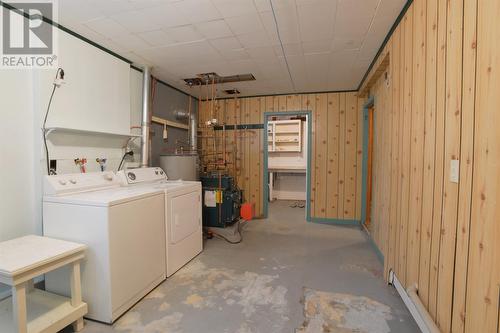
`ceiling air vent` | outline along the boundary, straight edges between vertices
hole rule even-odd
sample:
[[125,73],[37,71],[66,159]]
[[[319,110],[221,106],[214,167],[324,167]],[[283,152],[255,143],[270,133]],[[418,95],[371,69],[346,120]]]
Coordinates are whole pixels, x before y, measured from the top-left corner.
[[216,84],[229,83],[239,82],[246,81],[252,81],[256,78],[251,74],[241,74],[226,76],[220,76],[216,73],[210,72],[212,73],[206,73],[198,74],[197,77],[184,79],[187,85],[191,86]]

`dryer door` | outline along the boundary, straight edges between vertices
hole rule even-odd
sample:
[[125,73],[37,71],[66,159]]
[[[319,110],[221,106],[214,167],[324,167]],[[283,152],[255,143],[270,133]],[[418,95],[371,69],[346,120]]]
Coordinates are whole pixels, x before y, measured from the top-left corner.
[[169,231],[169,244],[176,244],[197,231],[200,227],[200,218],[199,214],[200,196],[199,192],[196,191],[185,194],[175,195],[168,198],[168,209],[167,213],[168,215],[167,222]]

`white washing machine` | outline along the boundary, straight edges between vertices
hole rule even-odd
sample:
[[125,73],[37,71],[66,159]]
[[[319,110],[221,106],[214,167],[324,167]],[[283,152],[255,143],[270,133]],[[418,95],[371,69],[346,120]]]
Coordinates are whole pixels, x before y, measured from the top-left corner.
[[168,181],[166,174],[161,168],[154,167],[150,168],[143,168],[123,170],[118,173],[122,185],[134,188],[145,188],[162,189],[165,193],[165,221],[166,225],[165,229],[166,249],[166,267],[167,277],[169,277],[201,252],[203,247],[201,191],[201,183],[197,181]]
[[[46,176],[44,183],[43,216],[43,227],[44,235],[89,245],[81,267],[83,300],[88,303],[89,312],[86,317],[110,324],[166,278],[165,259],[165,239],[164,190],[151,188],[123,188],[113,172],[76,174]],[[61,269],[45,276],[46,290],[63,295],[70,295],[69,270]]]

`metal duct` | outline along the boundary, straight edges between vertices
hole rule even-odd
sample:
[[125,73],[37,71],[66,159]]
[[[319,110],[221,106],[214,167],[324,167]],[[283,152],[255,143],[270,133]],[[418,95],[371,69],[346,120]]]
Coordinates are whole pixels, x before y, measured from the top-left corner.
[[142,115],[142,126],[141,141],[141,167],[149,167],[150,151],[150,138],[151,116],[150,102],[151,86],[151,68],[146,66],[143,69],[143,92]]
[[197,151],[197,134],[198,120],[196,115],[193,111],[190,116],[189,114],[189,113],[185,111],[177,110],[178,111],[174,111],[175,117],[180,120],[184,120],[189,118],[189,115],[190,117],[190,123],[189,121],[190,126],[188,132],[189,130],[189,137],[190,149],[193,153]]

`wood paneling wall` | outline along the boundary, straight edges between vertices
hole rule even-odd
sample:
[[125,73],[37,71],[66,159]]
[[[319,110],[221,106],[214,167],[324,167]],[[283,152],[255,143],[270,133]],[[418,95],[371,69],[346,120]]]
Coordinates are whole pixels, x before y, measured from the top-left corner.
[[[414,0],[383,50],[381,58],[390,55],[387,70],[368,88],[375,99],[375,118],[374,185],[371,235],[384,254],[386,272],[391,269],[406,287],[417,284],[419,297],[443,332],[498,332],[500,297],[500,210],[498,203],[500,195],[500,111],[500,38],[500,1],[462,0],[433,1],[429,0]],[[450,164],[452,160],[460,160],[459,183],[451,181]]]
[[[362,145],[362,99],[357,97],[355,92],[349,93],[323,93],[256,97],[210,101],[201,101],[199,108],[200,137],[199,142],[201,148],[202,168],[213,171],[214,167],[210,162],[215,152],[220,159],[223,155],[225,141],[227,161],[234,164],[228,164],[227,168],[237,181],[238,185],[244,190],[246,200],[255,204],[257,217],[263,214],[262,198],[265,188],[262,183],[263,175],[263,129],[253,129],[234,131],[214,131],[204,125],[208,119],[216,118],[224,121],[227,125],[240,124],[264,124],[264,112],[312,110],[312,128],[311,138],[313,147],[311,169],[311,214],[312,218],[343,220],[359,220],[361,215]],[[216,135],[216,142],[210,137]]]

